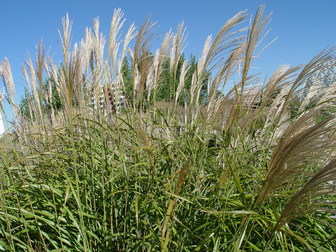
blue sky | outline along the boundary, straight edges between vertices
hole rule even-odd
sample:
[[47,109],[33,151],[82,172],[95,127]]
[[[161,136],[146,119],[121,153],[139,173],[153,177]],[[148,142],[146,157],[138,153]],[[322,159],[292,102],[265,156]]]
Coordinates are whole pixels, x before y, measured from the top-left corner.
[[191,54],[200,55],[204,41],[209,34],[215,35],[225,21],[239,11],[248,9],[248,13],[253,14],[260,4],[266,4],[266,13],[273,12],[272,20],[268,28],[272,29],[265,41],[270,41],[277,37],[277,41],[264,51],[260,58],[254,64],[256,70],[268,75],[282,64],[296,65],[307,62],[311,58],[327,47],[336,46],[336,0],[266,0],[262,1],[256,0],[186,0],[172,0],[168,1],[152,0],[94,0],[83,0],[79,1],[69,0],[1,0],[0,25],[1,36],[0,41],[0,61],[6,56],[11,63],[17,90],[16,100],[20,99],[25,85],[20,70],[21,64],[25,58],[25,54],[35,55],[35,46],[42,38],[45,46],[56,59],[60,57],[60,47],[58,31],[61,27],[61,19],[68,11],[70,18],[74,21],[72,42],[78,41],[83,35],[85,26],[91,26],[93,18],[100,16],[101,28],[104,33],[108,34],[109,26],[114,9],[119,7],[125,12],[126,26],[133,22],[139,27],[149,14],[158,25],[157,32],[166,33],[171,28],[175,28],[183,19],[187,27],[188,39],[188,45],[185,51],[186,56]]

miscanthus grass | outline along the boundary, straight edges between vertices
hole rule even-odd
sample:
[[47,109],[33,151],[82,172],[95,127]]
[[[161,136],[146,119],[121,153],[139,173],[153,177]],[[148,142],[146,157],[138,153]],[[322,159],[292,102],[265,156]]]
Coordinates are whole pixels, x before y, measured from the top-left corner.
[[[99,31],[99,20],[95,18],[92,29],[87,27],[83,41],[70,45],[72,23],[67,15],[63,20],[61,34],[63,61],[59,66],[44,52],[43,45],[39,43],[35,64],[30,57],[22,67],[24,78],[29,88],[24,109],[14,103],[14,86],[9,63],[7,59],[0,64],[0,75],[7,90],[6,97],[15,115],[12,131],[2,136],[0,143],[0,251],[333,251],[336,246],[335,207],[336,164],[335,159],[335,85],[327,86],[316,95],[316,90],[306,87],[307,80],[323,69],[333,56],[333,49],[323,51],[304,66],[292,67],[282,65],[263,85],[257,85],[259,79],[249,74],[254,57],[260,52],[265,30],[270,18],[261,6],[248,24],[249,15],[242,11],[227,21],[216,36],[207,38],[202,54],[196,63],[189,62],[181,55],[187,39],[184,24],[179,25],[176,32],[168,31],[158,49],[152,50],[152,40],[156,39],[155,24],[148,19],[137,29],[133,23],[121,37],[124,20],[121,9],[114,12],[108,39]],[[98,105],[102,85],[115,84],[116,94],[127,97],[125,104],[111,109]],[[219,92],[226,87],[233,87],[228,92]],[[324,79],[314,79],[316,86]]]

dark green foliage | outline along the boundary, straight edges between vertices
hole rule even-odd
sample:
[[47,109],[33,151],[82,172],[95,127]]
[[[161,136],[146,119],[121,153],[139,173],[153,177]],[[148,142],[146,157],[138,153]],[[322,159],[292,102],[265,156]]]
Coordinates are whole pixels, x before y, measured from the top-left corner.
[[134,91],[133,92],[132,74],[132,69],[127,58],[125,58],[122,65],[122,72],[126,95],[127,100],[129,101],[133,101]]
[[[177,88],[179,82],[179,78],[182,65],[185,59],[185,55],[181,55],[178,64],[176,73],[170,70],[170,64],[169,60],[164,61],[162,72],[160,76],[158,85],[155,91],[155,100],[158,102],[170,102],[174,101]],[[185,85],[181,96],[179,100],[179,104],[182,105],[184,104],[184,100],[189,101],[190,99],[190,91],[192,80],[192,75],[197,69],[197,61],[195,56],[191,55],[188,64],[188,71],[186,75]],[[126,95],[128,101],[133,101],[134,96],[133,77],[133,71],[127,58],[125,58],[122,68],[123,79],[125,87]],[[207,96],[206,92],[207,90],[207,82],[210,77],[210,72],[207,72],[202,84],[202,87],[200,97],[200,102],[202,103],[206,102]],[[145,94],[142,103],[146,103],[146,96]]]
[[24,95],[21,99],[19,106],[19,108],[22,113],[24,117],[32,119],[29,110],[29,103],[33,101],[32,96],[29,91],[28,91],[26,87],[25,90]]
[[[49,99],[48,95],[46,94],[41,95],[43,96],[41,100],[42,102],[41,106],[42,108],[42,112],[47,115],[51,115],[51,111],[52,107],[55,111],[62,109],[63,107],[60,97],[60,95],[58,94],[55,82],[51,79],[47,79],[44,84],[43,87],[43,91],[46,91],[45,92],[49,90],[49,85],[51,86],[52,92],[52,100],[51,102],[45,99]],[[30,92],[25,88],[25,91],[23,97],[21,97],[21,100],[19,104],[19,109],[24,117],[28,119],[34,120],[34,113],[32,113],[32,109],[38,105],[34,104],[33,94]]]

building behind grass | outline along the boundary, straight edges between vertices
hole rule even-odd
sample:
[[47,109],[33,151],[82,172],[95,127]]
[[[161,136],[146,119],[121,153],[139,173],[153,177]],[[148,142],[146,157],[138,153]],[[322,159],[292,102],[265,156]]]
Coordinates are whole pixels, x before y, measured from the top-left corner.
[[[323,66],[317,71],[311,74],[309,78],[307,80],[304,88],[303,97],[306,98],[313,98],[313,99],[325,94],[325,92],[329,92],[332,90],[335,92],[336,84],[336,59],[335,57],[331,57],[330,59],[323,62]],[[334,89],[332,88],[335,87]],[[331,95],[330,93],[328,94]]]
[[91,94],[90,104],[93,109],[100,109],[108,114],[113,113],[126,106],[126,97],[120,87],[115,83],[110,83],[112,84],[107,84],[99,87],[97,99],[93,91]]

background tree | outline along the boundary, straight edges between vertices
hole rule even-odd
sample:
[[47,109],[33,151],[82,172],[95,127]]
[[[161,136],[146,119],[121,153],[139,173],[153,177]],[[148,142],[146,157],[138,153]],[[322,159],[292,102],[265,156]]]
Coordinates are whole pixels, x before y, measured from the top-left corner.
[[[170,69],[170,62],[167,58],[163,64],[162,72],[159,78],[159,82],[156,88],[156,92],[155,101],[160,102],[170,102],[174,101],[177,89],[178,84],[180,80],[181,72],[182,65],[185,60],[185,56],[182,54],[178,61],[176,73],[174,73],[174,70]],[[184,100],[190,100],[190,90],[192,83],[192,74],[196,71],[197,67],[197,60],[195,56],[191,55],[187,65],[188,70],[185,79],[185,84],[180,97],[178,101],[181,106],[184,102]],[[128,102],[133,101],[134,95],[133,87],[134,89],[133,77],[134,71],[130,65],[129,61],[126,57],[123,63],[122,72],[126,95]],[[206,71],[206,76],[203,81],[202,86],[200,97],[200,102],[206,102],[207,98],[207,82],[210,77],[211,73]],[[149,56],[153,61],[153,53]],[[146,94],[143,98],[145,101]],[[145,94],[147,89],[145,87]],[[145,83],[146,86],[149,83]]]

